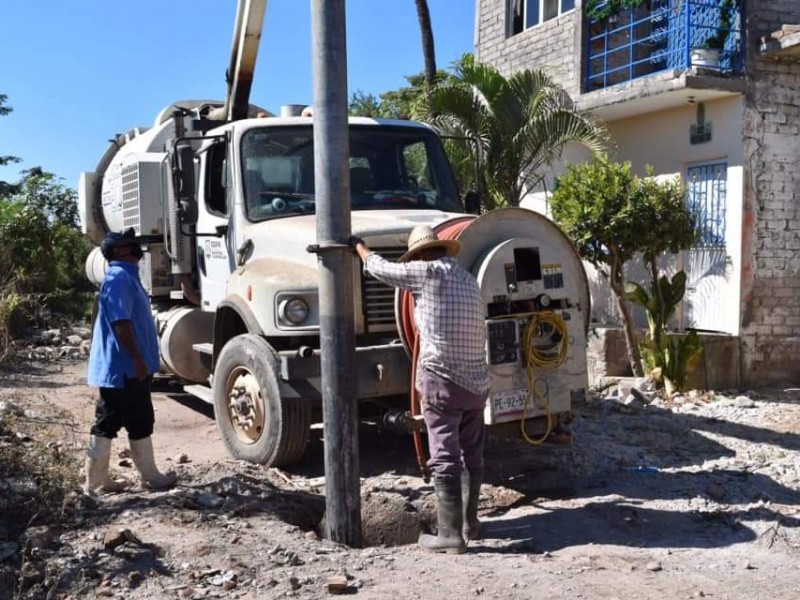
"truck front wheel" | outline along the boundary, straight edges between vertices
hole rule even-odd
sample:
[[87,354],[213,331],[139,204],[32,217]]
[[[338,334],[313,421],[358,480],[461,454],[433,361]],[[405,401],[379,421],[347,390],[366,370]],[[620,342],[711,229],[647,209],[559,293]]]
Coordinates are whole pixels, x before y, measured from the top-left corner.
[[213,383],[215,419],[226,448],[234,458],[275,467],[289,465],[301,459],[305,452],[309,440],[311,413],[308,403],[301,400],[285,400],[280,397],[278,381],[278,360],[274,350],[261,336],[246,334],[234,337],[223,347],[216,364]]

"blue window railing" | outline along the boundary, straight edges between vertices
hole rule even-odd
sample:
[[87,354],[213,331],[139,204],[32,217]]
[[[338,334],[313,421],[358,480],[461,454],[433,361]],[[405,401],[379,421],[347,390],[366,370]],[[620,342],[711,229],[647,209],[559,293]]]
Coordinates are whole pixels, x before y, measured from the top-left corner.
[[585,92],[601,89],[667,70],[703,69],[708,73],[723,75],[736,75],[742,72],[743,60],[742,19],[741,0],[648,0],[639,8],[623,10],[601,21],[587,20],[587,40]]

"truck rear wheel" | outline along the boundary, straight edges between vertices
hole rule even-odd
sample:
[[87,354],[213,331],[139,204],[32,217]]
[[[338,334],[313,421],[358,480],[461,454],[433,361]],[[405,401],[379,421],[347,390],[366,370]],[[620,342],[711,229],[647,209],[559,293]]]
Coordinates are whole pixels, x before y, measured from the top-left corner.
[[214,372],[214,404],[215,418],[226,448],[234,458],[275,467],[289,465],[301,459],[308,445],[311,419],[311,411],[308,403],[301,400],[285,400],[280,397],[278,381],[278,360],[274,350],[261,336],[245,334],[232,338],[221,350]]

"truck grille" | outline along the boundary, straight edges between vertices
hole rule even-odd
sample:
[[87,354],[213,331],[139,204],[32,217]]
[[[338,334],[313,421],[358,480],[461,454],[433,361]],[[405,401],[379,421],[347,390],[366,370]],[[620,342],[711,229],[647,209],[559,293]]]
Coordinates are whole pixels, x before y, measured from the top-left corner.
[[[366,332],[377,332],[396,331],[395,313],[394,309],[395,289],[378,281],[371,276],[365,275],[362,269],[362,302]],[[388,260],[395,261],[406,252],[406,248],[373,248],[373,250]]]

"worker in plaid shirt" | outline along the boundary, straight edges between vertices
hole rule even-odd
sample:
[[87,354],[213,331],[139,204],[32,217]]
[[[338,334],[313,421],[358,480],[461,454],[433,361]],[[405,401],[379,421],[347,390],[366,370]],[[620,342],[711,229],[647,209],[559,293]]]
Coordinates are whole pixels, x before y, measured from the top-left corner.
[[432,552],[461,553],[466,551],[465,539],[480,539],[481,525],[477,518],[478,499],[483,473],[483,452],[485,437],[483,414],[489,386],[489,373],[485,354],[486,340],[483,304],[477,280],[453,258],[460,249],[460,241],[439,239],[429,226],[418,226],[410,233],[407,252],[394,264],[370,250],[362,239],[354,237],[349,241],[364,262],[365,271],[383,283],[411,291],[415,301],[414,317],[419,331],[419,355],[415,385],[421,393],[430,454],[428,465],[432,472],[437,502],[438,532],[436,536],[424,534],[420,535],[419,546]]

